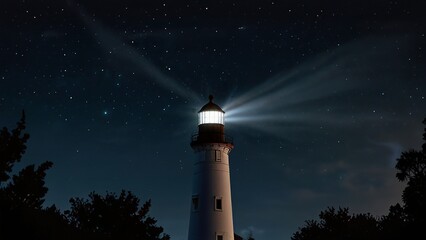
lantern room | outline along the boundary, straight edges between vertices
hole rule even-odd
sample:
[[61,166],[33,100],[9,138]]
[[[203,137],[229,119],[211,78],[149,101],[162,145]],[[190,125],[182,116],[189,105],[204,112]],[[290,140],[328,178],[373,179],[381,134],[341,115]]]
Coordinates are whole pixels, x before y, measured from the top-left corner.
[[198,133],[193,135],[191,141],[192,146],[200,145],[208,143],[226,143],[232,146],[232,138],[225,136],[224,131],[224,116],[225,112],[217,104],[213,103],[213,97],[211,94],[209,97],[209,102],[206,104],[199,110],[198,115],[199,120],[198,125]]
[[199,119],[199,125],[206,124],[219,124],[224,125],[224,112],[219,106],[212,102],[213,98],[212,94],[209,97],[209,102],[201,108],[199,112],[198,111]]

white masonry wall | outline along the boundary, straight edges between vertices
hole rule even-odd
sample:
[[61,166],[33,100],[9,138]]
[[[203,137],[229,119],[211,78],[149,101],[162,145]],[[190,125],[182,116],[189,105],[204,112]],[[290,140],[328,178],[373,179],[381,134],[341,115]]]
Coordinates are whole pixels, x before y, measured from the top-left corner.
[[[234,240],[234,234],[232,212],[231,189],[230,182],[229,159],[228,155],[231,149],[229,145],[218,143],[212,143],[196,147],[197,158],[194,164],[193,186],[191,204],[190,224],[188,236],[188,240]],[[222,205],[222,209],[216,209],[216,199],[221,199]],[[198,198],[197,202],[194,207],[194,198]]]

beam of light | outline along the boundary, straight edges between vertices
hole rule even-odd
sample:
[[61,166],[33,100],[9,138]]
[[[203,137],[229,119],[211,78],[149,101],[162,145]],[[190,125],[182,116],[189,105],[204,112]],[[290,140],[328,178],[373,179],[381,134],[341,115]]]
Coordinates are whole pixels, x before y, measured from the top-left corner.
[[[335,51],[327,54],[323,54],[313,59],[308,60],[297,68],[291,69],[290,72],[284,72],[275,76],[235,99],[227,104],[227,108],[231,109],[235,108],[244,103],[264,94],[275,90],[284,84],[288,84],[295,81],[299,84],[306,84],[310,82],[305,80],[301,83],[300,83],[299,79],[310,76],[318,71],[327,67],[330,68],[337,61],[334,59],[338,58],[338,55],[351,55],[350,51],[347,49],[343,49],[339,51],[339,54]],[[351,56],[347,56],[347,58]]]
[[[281,125],[295,122],[305,124],[325,121],[336,124],[345,121],[350,121],[351,117],[347,115],[350,108],[359,103],[349,98],[354,90],[371,85],[373,81],[383,82],[397,71],[397,67],[389,71],[383,71],[381,64],[387,60],[389,51],[392,47],[392,43],[396,39],[368,38],[345,44],[338,48],[314,58],[287,72],[283,72],[275,76],[241,95],[230,100],[224,107],[226,114],[225,123],[236,123],[249,126],[260,130],[271,131]],[[384,72],[379,76],[373,76],[377,72]],[[335,111],[327,110],[328,107]],[[360,113],[353,113],[362,116]]]
[[133,63],[142,74],[146,74],[149,76],[163,87],[176,93],[182,97],[187,98],[191,101],[198,102],[202,102],[198,95],[191,90],[184,87],[175,80],[165,74],[157,67],[143,56],[134,48],[126,44],[111,30],[97,21],[88,17],[88,15],[82,7],[70,0],[68,0],[68,5],[77,11],[83,21],[101,44],[103,48],[114,53],[120,58],[126,61]]

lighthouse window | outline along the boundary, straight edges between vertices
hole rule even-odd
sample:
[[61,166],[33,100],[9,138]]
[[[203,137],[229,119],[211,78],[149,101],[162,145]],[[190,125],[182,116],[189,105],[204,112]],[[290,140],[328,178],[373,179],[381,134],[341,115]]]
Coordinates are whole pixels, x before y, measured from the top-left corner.
[[215,197],[215,210],[222,210],[222,198],[220,197]]
[[223,235],[217,235],[216,238],[216,240],[223,240],[224,239]]
[[217,150],[215,150],[215,157],[216,161],[221,161],[221,151]]
[[199,204],[199,200],[198,196],[193,196],[192,201],[192,210],[194,211],[198,210]]

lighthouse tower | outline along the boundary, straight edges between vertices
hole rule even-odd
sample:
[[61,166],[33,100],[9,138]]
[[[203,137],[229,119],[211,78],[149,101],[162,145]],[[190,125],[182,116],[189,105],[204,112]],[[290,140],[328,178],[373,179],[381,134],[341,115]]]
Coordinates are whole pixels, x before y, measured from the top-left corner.
[[224,111],[212,101],[214,97],[210,95],[208,103],[202,107],[198,113],[199,117],[198,134],[192,136],[191,146],[197,155],[194,165],[193,185],[188,240],[234,240],[234,236],[232,212],[231,196],[229,158],[229,154],[233,147],[232,140],[224,135]]

